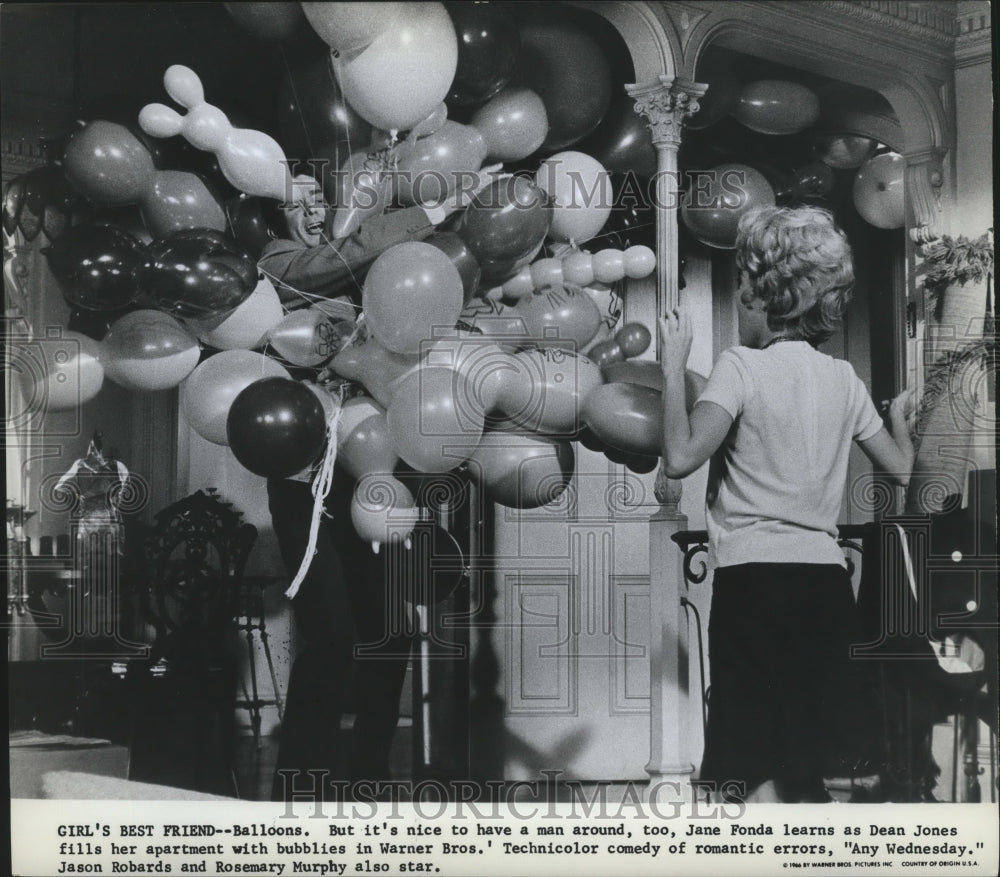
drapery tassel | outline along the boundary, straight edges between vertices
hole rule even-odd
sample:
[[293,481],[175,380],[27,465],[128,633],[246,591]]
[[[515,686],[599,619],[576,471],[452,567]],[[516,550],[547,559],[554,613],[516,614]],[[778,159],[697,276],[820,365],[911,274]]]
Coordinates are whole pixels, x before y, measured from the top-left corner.
[[327,420],[327,444],[324,456],[313,478],[312,491],[314,502],[308,543],[303,559],[295,576],[285,593],[290,600],[294,598],[311,565],[316,549],[320,520],[324,512],[325,501],[331,489],[337,453],[337,430],[342,411],[342,400],[338,398],[336,408]]

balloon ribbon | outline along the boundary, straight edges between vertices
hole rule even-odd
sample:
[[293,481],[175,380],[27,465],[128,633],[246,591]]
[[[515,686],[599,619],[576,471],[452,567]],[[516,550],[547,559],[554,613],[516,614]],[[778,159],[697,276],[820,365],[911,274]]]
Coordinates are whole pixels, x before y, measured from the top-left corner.
[[294,599],[310,567],[315,554],[321,516],[323,515],[325,502],[331,488],[337,452],[337,432],[342,410],[341,399],[327,421],[327,443],[323,458],[313,478],[311,489],[314,501],[308,544],[298,571],[285,593],[289,599]]

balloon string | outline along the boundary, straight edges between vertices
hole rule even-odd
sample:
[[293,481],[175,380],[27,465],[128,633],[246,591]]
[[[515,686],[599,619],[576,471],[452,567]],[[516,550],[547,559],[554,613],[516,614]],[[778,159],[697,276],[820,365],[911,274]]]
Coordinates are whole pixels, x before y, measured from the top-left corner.
[[[313,304],[331,300],[328,296],[312,293],[308,293],[298,289],[281,279],[258,266],[258,268],[275,287],[280,287],[297,296],[308,304]],[[349,305],[359,311],[361,310],[361,306],[353,302],[348,302]],[[287,311],[293,310],[282,305],[283,309]]]
[[302,127],[307,147],[312,157],[314,150],[301,107],[301,102],[299,99],[293,75],[285,52],[284,47],[279,47],[282,59],[287,72],[293,98],[295,101],[296,111],[299,117]]
[[[335,99],[344,104],[345,110],[345,118],[348,111],[347,102],[333,69],[332,61],[328,58],[327,69],[327,73],[334,87]],[[351,142],[351,126],[349,122],[345,126],[345,130],[348,158],[353,152],[353,146]],[[336,140],[334,158],[337,170],[341,170],[340,151],[340,141]]]
[[320,236],[324,243],[333,251],[343,264],[356,288],[360,291],[363,287],[352,270],[350,265],[337,248],[334,243],[326,236],[325,232],[321,232]]
[[[622,236],[623,232],[619,231],[613,231],[598,235],[588,240],[588,242],[598,240],[605,237],[614,236],[612,235]],[[632,229],[636,230],[655,226],[655,222],[633,226]]]
[[324,505],[331,488],[337,452],[337,432],[342,410],[342,399],[338,394],[336,407],[327,421],[327,444],[323,459],[318,470],[313,478],[311,489],[314,500],[308,543],[303,559],[295,576],[285,593],[289,599],[294,599],[310,567],[316,552],[320,520],[324,513]]

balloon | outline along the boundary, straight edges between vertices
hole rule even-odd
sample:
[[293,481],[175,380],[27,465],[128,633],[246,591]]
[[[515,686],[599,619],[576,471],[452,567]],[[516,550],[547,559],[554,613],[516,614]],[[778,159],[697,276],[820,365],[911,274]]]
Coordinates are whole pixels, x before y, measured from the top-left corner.
[[516,69],[519,41],[518,24],[509,11],[501,5],[486,3],[449,2],[445,4],[458,37],[458,55],[456,71],[447,98],[449,102],[459,106],[477,106],[492,98],[510,81]]
[[566,282],[581,286],[586,286],[594,282],[593,262],[592,253],[580,251],[571,253],[563,259],[563,276]]
[[104,312],[118,310],[135,300],[137,289],[137,281],[146,259],[145,247],[134,238],[112,225],[81,225],[70,229],[45,250],[50,268],[60,285],[69,306]]
[[540,437],[514,434],[506,432],[489,432],[483,436],[479,446],[470,459],[470,470],[493,501],[510,508],[531,509],[546,505],[561,496],[571,480],[575,465],[575,456],[570,443],[552,441]]
[[103,363],[108,377],[120,385],[133,390],[155,391],[175,387],[191,373],[198,363],[200,352],[198,343],[175,318],[159,311],[143,309],[128,313],[115,322],[102,343],[104,352]]
[[312,308],[293,310],[268,332],[268,342],[280,356],[293,365],[304,367],[316,366],[334,356],[343,344],[344,336],[334,331],[334,325],[323,312]]
[[467,304],[475,295],[480,283],[481,272],[478,262],[470,249],[463,239],[456,233],[452,232],[438,231],[426,238],[424,242],[442,251],[451,261],[453,265],[458,271],[463,287],[463,305]]
[[619,363],[624,360],[625,356],[620,344],[613,338],[602,342],[590,348],[587,354],[589,358],[603,370],[609,365]]
[[486,143],[488,159],[495,161],[516,161],[526,158],[540,148],[548,132],[548,118],[545,106],[540,96],[530,89],[522,87],[507,87],[474,113],[470,124],[481,132]]
[[734,117],[741,123],[752,130],[765,134],[780,135],[793,134],[803,130],[817,121],[820,111],[819,97],[809,88],[794,82],[767,79],[746,83],[733,110]]
[[181,317],[202,318],[224,314],[234,309],[248,297],[257,285],[257,268],[251,257],[234,242],[217,231],[202,229],[192,229],[175,232],[149,246],[149,260],[140,277],[140,291],[161,309]]
[[226,210],[230,231],[237,242],[253,259],[258,260],[264,247],[278,236],[264,212],[262,199],[243,195]]
[[223,4],[227,11],[236,23],[255,37],[268,40],[281,40],[286,39],[294,34],[303,18],[299,4],[284,2],[240,2]]
[[399,382],[387,412],[388,425],[398,454],[408,465],[421,472],[444,472],[453,469],[472,454],[479,442],[483,428],[483,412],[479,406],[467,403],[473,398],[466,377],[451,369],[438,366],[424,365],[404,376]]
[[833,171],[828,165],[820,161],[812,161],[794,170],[789,180],[785,191],[775,191],[777,200],[787,199],[793,201],[804,199],[823,197],[831,192],[835,183]]
[[523,315],[514,307],[506,305],[498,301],[487,301],[481,298],[473,298],[460,313],[459,322],[462,326],[475,331],[485,337],[500,340],[526,339],[529,335]]
[[399,379],[417,366],[419,359],[416,355],[396,353],[388,350],[370,335],[361,335],[348,346],[340,350],[329,365],[330,369],[343,378],[360,382],[371,395],[385,408],[390,404]]
[[624,251],[624,268],[626,277],[636,279],[648,276],[656,269],[656,256],[654,251],[646,246],[639,245],[630,247]]
[[636,322],[629,322],[615,333],[615,340],[620,346],[625,357],[629,358],[639,356],[647,350],[651,342],[651,333],[643,324]]
[[583,404],[583,420],[598,439],[610,447],[627,453],[654,456],[660,456],[663,433],[662,422],[662,394],[648,387],[626,383],[611,383],[600,386],[588,395]]
[[742,92],[742,83],[732,72],[719,72],[707,79],[699,70],[698,81],[706,81],[709,87],[706,93],[698,99],[699,111],[684,119],[684,126],[691,130],[702,130],[715,124],[731,113],[736,106]]
[[89,211],[89,207],[67,180],[61,164],[51,163],[28,172],[11,180],[5,188],[3,202],[3,228],[10,236],[19,228],[26,241],[32,242],[42,231],[50,241],[55,241],[80,215]]
[[648,124],[635,110],[635,98],[621,92],[613,100],[607,115],[595,131],[579,146],[582,152],[592,157],[609,171],[630,172],[642,179],[650,179],[657,172],[658,160]]
[[548,348],[540,350],[525,350],[515,354],[514,358],[523,378],[509,378],[498,400],[498,407],[518,425],[530,431],[561,435],[574,434],[578,430],[584,401],[603,381],[599,367],[588,357],[558,348]]
[[688,229],[699,241],[713,247],[728,249],[735,247],[737,228],[740,218],[749,211],[776,204],[773,189],[760,172],[746,165],[731,163],[717,166],[706,174],[695,177],[694,187],[681,206],[681,218]]
[[[375,127],[392,131],[408,129],[425,119],[447,95],[456,69],[458,48],[454,29],[442,3],[403,4],[398,18],[358,54],[333,59],[334,69],[346,99],[357,112]],[[376,14],[380,27],[385,15],[380,5]]]
[[363,307],[370,330],[383,346],[398,353],[418,353],[422,341],[430,339],[435,328],[453,328],[459,316],[463,302],[463,285],[458,270],[447,255],[437,248],[423,242],[410,241],[398,244],[381,254],[372,265],[366,278],[362,298]]
[[364,476],[356,485],[351,504],[351,519],[357,533],[364,540],[372,543],[373,550],[377,552],[380,545],[396,542],[407,542],[419,519],[419,510],[416,506],[411,492],[397,479],[390,475],[379,473]]
[[595,335],[601,323],[601,315],[591,298],[584,293],[573,288],[559,285],[544,288],[517,302],[516,309],[523,318],[530,337],[544,340],[548,345],[577,350],[585,346]]
[[853,200],[856,208],[864,220],[875,227],[885,229],[901,228],[905,223],[904,200],[904,181],[905,159],[897,153],[884,153],[868,160],[856,172],[853,185]]
[[301,6],[307,20],[316,33],[334,50],[341,53],[351,53],[364,49],[399,21],[408,4],[401,2],[303,2]]
[[135,203],[142,199],[155,169],[152,158],[140,140],[123,125],[98,120],[86,125],[72,136],[64,152],[63,161],[67,180],[87,198],[97,204],[113,206]]
[[211,442],[221,445],[227,445],[227,418],[233,402],[240,392],[256,380],[276,377],[290,379],[288,372],[276,361],[264,355],[246,350],[222,351],[202,361],[187,378],[182,387],[182,410],[191,427],[201,436]]
[[389,150],[369,153],[358,152],[353,154],[338,174],[339,187],[335,214],[331,229],[332,237],[338,240],[353,234],[368,217],[379,215],[388,207],[392,176],[393,160]]
[[278,105],[278,129],[280,141],[290,159],[315,159],[317,169],[320,162],[327,162],[322,171],[324,190],[331,201],[334,194],[325,173],[337,171],[347,160],[352,151],[358,149],[371,139],[371,126],[346,101],[336,81],[328,52],[320,57],[286,73],[279,88]]
[[[106,371],[102,365],[103,349],[96,341],[78,332],[64,330],[60,337],[44,337],[29,343],[17,344],[10,362],[10,369],[19,375],[25,415],[52,411],[75,410],[95,397],[102,387]],[[13,411],[8,407],[8,425]]]
[[320,455],[326,439],[326,424],[321,403],[309,389],[294,380],[282,377],[269,377],[256,380],[240,391],[230,406],[226,427],[228,443],[236,459],[248,470],[263,477],[284,478],[303,470]]
[[468,404],[486,413],[497,406],[505,381],[505,372],[517,367],[511,361],[511,355],[503,351],[497,344],[481,335],[456,329],[452,334],[439,338],[427,352],[425,362],[430,365],[450,368],[466,378],[470,398],[458,400],[464,405]]
[[446,103],[442,102],[436,106],[425,119],[413,126],[407,139],[412,140],[426,137],[431,135],[440,130],[448,119],[448,109]]
[[603,249],[593,255],[592,260],[594,278],[595,282],[608,284],[617,282],[625,277],[624,251],[615,249]]
[[[659,363],[651,360],[632,360],[610,363],[601,368],[606,384],[619,383],[639,385],[662,393],[663,385],[662,371]],[[685,371],[685,389],[686,407],[690,413],[700,397],[707,383],[707,377],[689,369]]]
[[356,480],[372,473],[392,473],[399,459],[391,440],[384,407],[365,397],[356,397],[343,404],[337,428],[337,462]]
[[521,45],[515,82],[533,90],[542,98],[548,118],[549,131],[542,145],[544,149],[554,152],[575,144],[596,129],[606,114],[611,101],[613,77],[609,63],[599,44],[574,17],[574,11],[541,6],[522,19],[520,25]]
[[147,104],[139,114],[139,124],[145,132],[157,137],[171,137],[181,133],[194,147],[215,153],[224,177],[239,191],[284,201],[291,191],[291,180],[283,151],[277,141],[261,131],[234,127],[221,109],[206,102],[201,80],[193,70],[182,65],[171,65],[164,75],[164,85],[171,98],[189,111],[184,116],[163,104]]
[[835,169],[854,169],[859,167],[866,161],[873,156],[878,144],[874,139],[858,135],[846,134],[819,134],[814,141],[814,149],[819,158],[826,164]]
[[598,161],[580,152],[561,152],[542,162],[535,176],[536,185],[549,195],[553,204],[552,221],[549,234],[554,240],[581,243],[596,235],[608,220],[612,206],[611,182],[607,172]]
[[633,175],[613,173],[611,177],[614,205],[605,227],[598,238],[607,245],[609,241],[623,249],[638,245],[644,245],[655,250],[656,244],[656,218],[654,209],[648,200],[646,190]]
[[216,196],[211,193],[203,180],[194,174],[183,171],[167,171],[158,171],[152,179],[142,202],[141,211],[144,222],[154,238],[163,237],[175,231],[198,228],[211,229],[222,232],[227,230],[226,215]]
[[204,343],[219,350],[252,349],[263,345],[269,331],[283,319],[284,313],[278,295],[269,279],[263,277],[249,297],[218,322],[218,318],[186,321],[188,327]]
[[471,249],[482,269],[481,283],[488,285],[500,283],[531,262],[541,246],[550,226],[552,211],[543,192],[531,182],[518,175],[495,180],[489,187],[478,193],[462,214],[456,230]]
[[460,186],[466,186],[474,173],[479,170],[486,156],[486,143],[481,133],[474,127],[447,120],[433,134],[414,140],[413,136],[407,141],[409,148],[402,153],[398,163],[397,191],[401,203],[405,205],[418,204],[434,206],[439,205],[456,192]]

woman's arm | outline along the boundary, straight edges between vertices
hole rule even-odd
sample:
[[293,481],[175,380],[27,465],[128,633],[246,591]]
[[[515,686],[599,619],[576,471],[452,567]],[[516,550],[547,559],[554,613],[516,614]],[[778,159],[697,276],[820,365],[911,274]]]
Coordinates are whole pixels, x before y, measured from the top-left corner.
[[906,390],[893,399],[889,411],[889,428],[884,427],[872,437],[858,443],[862,450],[868,458],[897,484],[907,487],[914,462],[915,454],[906,419],[906,406],[911,401],[913,390]]
[[695,471],[708,460],[721,445],[730,429],[733,419],[725,409],[712,402],[697,403],[689,415],[686,403],[685,384],[685,369],[692,342],[691,314],[682,306],[659,321],[661,364],[664,379],[663,400],[663,433],[662,448],[665,474],[671,478],[683,478]]

